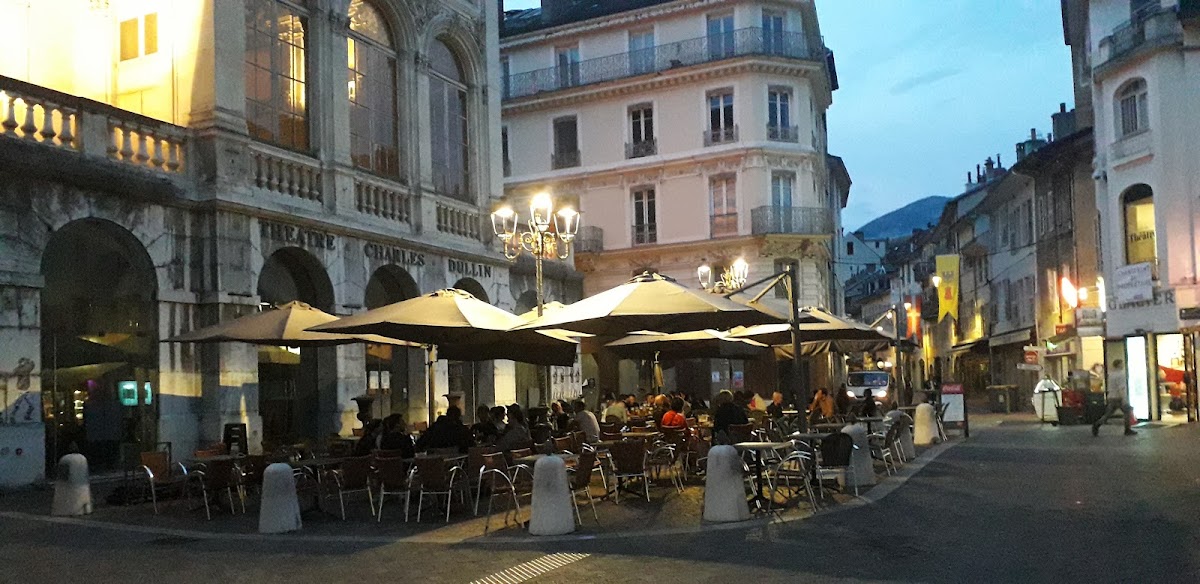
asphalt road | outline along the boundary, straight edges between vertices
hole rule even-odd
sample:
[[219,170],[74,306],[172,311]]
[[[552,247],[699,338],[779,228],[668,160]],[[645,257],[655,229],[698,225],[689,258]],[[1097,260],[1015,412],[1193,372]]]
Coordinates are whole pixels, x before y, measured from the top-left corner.
[[384,544],[355,541],[294,542],[248,538],[226,540],[112,530],[0,516],[0,582],[290,582],[470,582],[501,574],[489,581],[513,582],[538,573],[532,582],[856,582],[879,581],[928,582],[1200,582],[1200,536],[1200,426],[1144,428],[1138,436],[1125,437],[1113,426],[1094,439],[1085,427],[1054,428],[1023,423],[1003,423],[995,427],[974,427],[972,438],[948,450],[880,502],[790,523],[668,536],[530,543]]

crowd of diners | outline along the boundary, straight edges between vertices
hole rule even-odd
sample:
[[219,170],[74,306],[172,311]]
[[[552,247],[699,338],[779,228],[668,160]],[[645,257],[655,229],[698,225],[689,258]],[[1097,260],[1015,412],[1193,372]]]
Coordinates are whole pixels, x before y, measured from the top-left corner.
[[[583,400],[556,400],[547,407],[524,408],[517,404],[490,407],[483,405],[476,407],[474,424],[468,424],[460,408],[453,405],[422,433],[414,438],[400,413],[367,423],[354,449],[354,455],[365,455],[377,450],[397,450],[406,457],[429,450],[455,449],[464,454],[472,446],[487,446],[503,451],[530,447],[573,432],[582,432],[589,442],[600,440],[601,424],[628,427],[632,421],[659,428],[689,429],[698,414],[708,414],[706,427],[711,427],[714,442],[721,443],[729,426],[748,424],[751,418],[769,417],[776,419],[801,413],[777,391],[769,402],[753,392],[721,390],[708,404],[701,398],[688,392],[606,394],[596,410],[589,409]],[[859,401],[849,396],[844,385],[832,392],[823,387],[816,390],[806,412],[811,422],[841,419],[851,413],[861,417],[878,415],[874,400]]]

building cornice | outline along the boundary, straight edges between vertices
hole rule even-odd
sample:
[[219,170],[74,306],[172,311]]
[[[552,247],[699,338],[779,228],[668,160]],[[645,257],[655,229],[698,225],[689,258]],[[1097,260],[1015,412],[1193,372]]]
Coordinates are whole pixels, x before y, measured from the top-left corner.
[[698,12],[735,4],[736,0],[679,0],[679,1],[636,9],[582,21],[570,22],[547,28],[538,29],[529,32],[500,37],[500,50],[504,51],[560,41],[564,38],[574,37],[591,33],[608,31],[614,29],[627,29],[629,25],[668,16]]
[[[641,95],[658,90],[707,81],[718,78],[750,73],[786,76],[808,77],[810,82],[818,83],[821,96],[828,96],[829,90],[823,61],[815,61],[758,56],[748,56],[715,63],[707,63],[634,77],[628,77],[597,84],[536,94],[530,96],[506,100],[502,104],[502,116],[508,116],[564,107],[582,103],[632,95]],[[828,97],[824,97],[821,103],[829,103]]]

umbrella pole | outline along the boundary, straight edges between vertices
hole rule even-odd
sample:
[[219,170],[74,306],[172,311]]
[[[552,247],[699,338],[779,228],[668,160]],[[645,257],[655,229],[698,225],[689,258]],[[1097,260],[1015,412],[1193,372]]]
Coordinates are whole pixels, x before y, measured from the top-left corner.
[[[793,364],[792,379],[790,384],[793,398],[797,401],[796,405],[798,410],[804,407],[809,403],[806,389],[801,383],[799,378],[800,366],[800,349],[799,310],[797,294],[798,286],[798,276],[793,265],[789,264],[785,267],[788,275],[787,281],[788,295],[790,310],[790,318],[791,340],[793,355]],[[801,415],[799,421],[800,432],[808,432],[808,415]]]
[[427,355],[426,365],[427,371],[427,423],[431,426],[434,422],[436,411],[435,391],[436,381],[436,371],[435,367],[437,359],[437,350],[436,345],[429,345],[426,347]]

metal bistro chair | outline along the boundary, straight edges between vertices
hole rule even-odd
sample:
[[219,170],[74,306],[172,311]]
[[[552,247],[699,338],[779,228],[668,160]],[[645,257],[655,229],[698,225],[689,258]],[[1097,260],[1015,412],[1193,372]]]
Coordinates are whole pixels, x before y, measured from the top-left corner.
[[950,404],[947,402],[942,404],[936,411],[936,420],[938,435],[941,441],[944,442],[948,440],[948,436],[945,430],[944,423],[944,418]]
[[236,491],[241,502],[243,515],[245,511],[245,500],[241,492],[240,485],[237,479],[238,474],[233,460],[217,460],[206,463],[203,469],[194,470],[187,475],[199,483],[206,513],[207,519],[211,520],[210,496],[218,494],[222,490],[226,492],[230,507],[231,513],[237,513],[234,504],[234,495]]
[[376,516],[377,522],[381,522],[384,503],[389,495],[399,495],[404,497],[405,513],[405,521],[408,522],[408,512],[411,493],[409,478],[408,463],[399,457],[389,457],[387,458],[375,458],[374,462],[375,476],[380,501],[376,510]]
[[[851,436],[845,433],[837,432],[826,437],[822,440],[819,452],[819,460],[817,470],[818,480],[824,481],[828,473],[832,473],[835,478],[839,473],[843,475],[846,482],[852,482],[855,496],[859,496],[857,482],[851,460],[853,450],[857,448]],[[822,486],[822,498],[824,495],[824,490]]]
[[572,474],[569,486],[572,496],[572,500],[578,525],[583,525],[579,510],[578,499],[579,494],[586,496],[591,506],[595,520],[599,524],[598,516],[595,505],[595,501],[591,494],[590,486],[592,472],[588,469],[597,463],[595,450],[585,448],[578,461],[578,465],[567,470]]
[[[532,497],[532,486],[533,478],[532,473],[527,466],[521,465],[510,467],[503,453],[488,453],[483,456],[484,466],[480,471],[480,489],[477,495],[476,508],[479,504],[479,498],[486,487],[489,494],[487,517],[485,524],[484,535],[489,531],[494,501],[496,497],[511,497],[512,509],[514,520],[519,523],[520,509],[520,497],[527,496]],[[508,525],[508,510],[504,516],[505,525]]]
[[648,455],[644,441],[637,440],[614,444],[610,449],[610,455],[609,459],[612,465],[612,475],[618,482],[614,497],[614,501],[619,504],[620,482],[624,479],[640,479],[643,485],[645,500],[650,503],[649,492],[649,481],[646,470]]
[[451,505],[454,492],[457,486],[461,502],[465,504],[465,492],[457,481],[461,469],[456,465],[448,469],[445,458],[438,456],[417,457],[414,461],[413,472],[409,475],[415,479],[415,486],[419,488],[418,497],[417,522],[420,522],[423,506],[424,496],[446,496],[446,522],[449,523]]
[[328,472],[333,478],[339,500],[342,520],[346,521],[345,495],[364,492],[367,494],[372,516],[375,516],[375,507],[370,482],[372,457],[368,456],[349,458],[341,463],[340,468]]
[[[178,495],[187,495],[188,470],[182,463],[171,463],[169,453],[165,451],[140,452],[141,468],[147,478],[154,514],[158,514],[157,500],[158,492],[163,491],[175,490]],[[179,472],[174,472],[177,467]]]
[[818,507],[815,495],[810,481],[813,462],[813,454],[805,444],[793,442],[794,448],[776,464],[768,470],[766,477],[771,491],[769,506],[773,504],[781,480],[793,496],[795,492],[791,485],[792,480],[796,480],[804,490],[813,511],[815,512]]
[[868,436],[869,446],[872,458],[883,462],[887,473],[890,476],[898,469],[896,461],[898,457],[895,453],[895,446],[899,429],[899,425],[893,424],[883,433],[875,433]]

